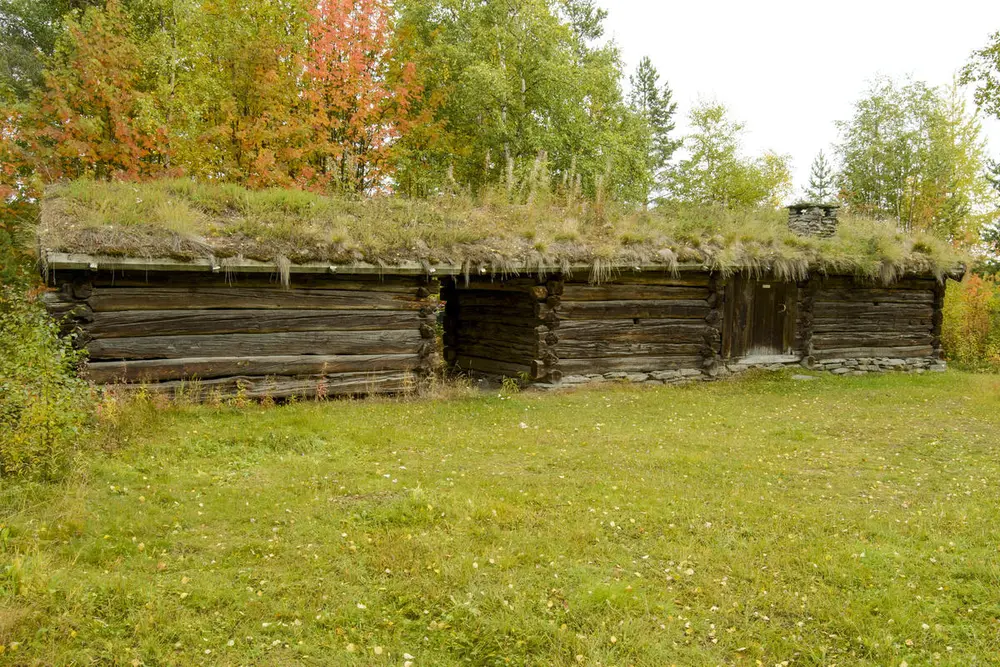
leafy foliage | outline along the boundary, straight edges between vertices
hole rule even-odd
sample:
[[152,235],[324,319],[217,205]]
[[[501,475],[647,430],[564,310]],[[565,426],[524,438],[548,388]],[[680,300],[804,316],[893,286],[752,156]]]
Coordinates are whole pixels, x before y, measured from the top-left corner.
[[89,418],[89,394],[86,384],[75,377],[75,366],[81,360],[70,341],[59,337],[58,325],[44,311],[35,299],[12,285],[0,285],[0,477],[35,476],[50,479],[62,472],[79,442]]
[[988,44],[982,48],[974,52],[968,64],[963,68],[961,78],[962,83],[975,85],[975,99],[978,106],[991,115],[1000,118],[1000,32],[996,32],[991,36]]
[[848,206],[863,215],[895,220],[905,228],[931,231],[941,236],[968,243],[977,238],[984,210],[988,210],[989,189],[983,176],[985,145],[979,121],[968,112],[958,90],[954,88],[944,93],[921,82],[912,82],[900,85],[888,79],[879,79],[856,105],[853,119],[838,123],[843,138],[836,149],[843,165],[840,180],[843,196]]
[[690,112],[691,133],[683,140],[688,154],[669,175],[669,197],[673,200],[690,204],[720,206],[731,208],[770,206],[777,207],[790,192],[791,180],[787,157],[768,152],[757,158],[743,157],[741,150],[741,136],[745,130],[745,124],[730,120],[728,111],[724,105],[717,103],[702,103]]
[[1000,370],[1000,278],[995,276],[985,277],[970,273],[961,284],[950,283],[945,306],[945,316],[942,334],[942,341],[949,358],[966,368],[981,370],[987,369]]
[[321,0],[311,11],[310,44],[306,60],[305,101],[311,132],[307,160],[311,168],[305,176],[308,183],[329,189],[331,185],[350,191],[367,192],[384,188],[390,171],[389,154],[407,124],[411,101],[420,92],[413,63],[397,64],[392,51],[391,4],[386,0]]
[[87,176],[106,179],[114,177],[134,179],[156,173],[163,165],[162,145],[166,131],[159,123],[142,69],[141,54],[130,36],[130,24],[118,0],[109,0],[106,9],[89,8],[80,20],[67,19],[65,35],[57,41],[55,55],[44,77],[44,88],[27,114],[17,139],[27,144],[35,168],[46,181]]
[[541,155],[555,183],[612,199],[635,201],[642,199],[646,157],[642,123],[626,104],[621,88],[621,64],[618,50],[611,44],[592,45],[602,32],[603,12],[577,0],[517,0],[501,3],[472,3],[459,0],[403,0],[397,4],[400,34],[405,36],[401,57],[416,63],[422,74],[422,107],[433,109],[434,137],[420,136],[418,144],[403,139],[404,160],[398,178],[401,189],[409,194],[433,193],[454,180],[478,191],[492,183],[504,183],[512,192],[514,183],[533,171]]

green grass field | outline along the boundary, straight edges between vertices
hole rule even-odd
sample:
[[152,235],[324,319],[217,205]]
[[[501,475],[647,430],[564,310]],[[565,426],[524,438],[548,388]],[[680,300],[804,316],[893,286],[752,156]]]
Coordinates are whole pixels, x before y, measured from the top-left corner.
[[111,453],[87,455],[69,481],[57,488],[2,488],[0,595],[0,660],[11,664],[520,665],[1000,665],[1000,376],[951,374],[821,380],[805,384],[771,376],[685,388],[646,389],[607,385],[570,393],[294,405],[276,408],[181,408],[146,412],[142,432]]

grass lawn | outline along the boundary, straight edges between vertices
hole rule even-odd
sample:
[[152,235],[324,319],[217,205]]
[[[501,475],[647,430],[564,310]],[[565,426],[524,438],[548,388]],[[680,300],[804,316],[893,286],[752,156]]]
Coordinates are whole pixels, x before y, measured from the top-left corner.
[[0,641],[9,664],[100,664],[565,665],[1000,665],[1000,376],[946,375],[823,379],[803,384],[775,376],[691,387],[648,389],[609,385],[570,393],[296,405],[277,408],[180,408],[151,415],[141,434],[112,454],[89,455],[71,480],[58,488],[1,490]]

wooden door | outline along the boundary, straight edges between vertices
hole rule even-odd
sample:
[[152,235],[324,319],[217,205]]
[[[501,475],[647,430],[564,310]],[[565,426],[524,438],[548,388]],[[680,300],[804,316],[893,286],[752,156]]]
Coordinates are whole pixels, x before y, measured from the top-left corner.
[[737,276],[730,281],[726,291],[723,333],[723,357],[734,359],[754,357],[784,356],[794,354],[797,318],[797,286],[793,283],[753,279]]

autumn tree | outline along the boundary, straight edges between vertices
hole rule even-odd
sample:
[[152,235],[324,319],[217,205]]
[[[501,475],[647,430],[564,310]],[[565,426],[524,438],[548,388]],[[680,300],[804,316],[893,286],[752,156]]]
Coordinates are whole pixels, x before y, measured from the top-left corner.
[[299,0],[199,0],[196,6],[177,15],[180,47],[177,56],[184,64],[176,70],[177,82],[172,88],[173,144],[178,162],[195,176],[239,183],[252,187],[285,186],[294,183],[296,170],[306,151],[308,132],[300,111],[308,21],[306,3]]
[[105,9],[88,8],[79,20],[72,18],[66,21],[66,31],[56,44],[54,56],[44,74],[44,88],[37,94],[18,131],[18,140],[25,143],[39,174],[45,181],[89,175],[98,178],[140,178],[162,169],[166,128],[161,125],[144,76],[139,50],[130,35],[130,24],[117,0],[109,0]]
[[392,9],[389,0],[319,0],[310,12],[309,47],[305,63],[305,85],[306,115],[311,131],[307,161],[310,168],[302,175],[308,184],[367,193],[384,185],[392,169],[389,159],[394,143],[408,124],[411,99],[419,93],[413,63],[396,63],[392,47]]
[[741,139],[746,127],[743,123],[732,121],[725,106],[718,103],[701,103],[691,111],[689,120],[692,130],[683,140],[687,155],[671,172],[668,181],[668,200],[681,203],[735,208],[780,205],[790,192],[791,180],[787,157],[769,151],[756,158],[743,156]]
[[932,231],[942,236],[969,242],[978,236],[990,190],[984,176],[985,145],[979,120],[966,109],[966,104],[956,87],[943,91],[920,82],[897,83],[887,78],[873,83],[868,91],[855,105],[853,118],[838,124],[842,136],[837,150],[842,166],[840,185],[847,206],[864,215],[895,220],[904,228]]

